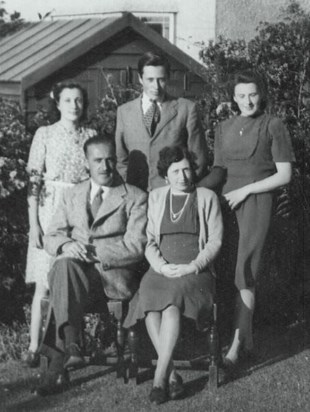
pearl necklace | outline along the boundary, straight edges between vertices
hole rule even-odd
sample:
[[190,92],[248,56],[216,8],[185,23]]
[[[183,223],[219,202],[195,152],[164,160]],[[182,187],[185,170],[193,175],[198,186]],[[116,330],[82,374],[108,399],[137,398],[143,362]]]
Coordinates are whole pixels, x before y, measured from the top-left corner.
[[186,198],[184,204],[182,208],[179,212],[174,213],[173,211],[172,204],[172,193],[170,190],[170,218],[173,224],[180,220],[181,217],[184,211],[186,206],[189,199],[189,192],[186,196]]

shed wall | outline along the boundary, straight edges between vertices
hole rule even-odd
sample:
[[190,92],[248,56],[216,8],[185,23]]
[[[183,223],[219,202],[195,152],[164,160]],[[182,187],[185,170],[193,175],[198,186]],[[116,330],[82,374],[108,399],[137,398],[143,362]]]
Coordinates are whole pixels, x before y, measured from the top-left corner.
[[[118,85],[129,88],[131,84],[139,85],[137,66],[138,60],[145,51],[153,50],[162,52],[162,50],[155,50],[154,45],[141,36],[136,33],[128,30],[127,32],[113,38],[97,47],[93,48],[83,56],[29,89],[26,93],[27,114],[30,115],[36,112],[39,105],[46,107],[49,94],[53,84],[57,82],[69,79],[79,82],[87,89],[89,97],[89,109],[90,113],[94,111],[95,107],[98,103],[107,93],[111,85]],[[168,57],[171,65],[171,72],[168,90],[171,95],[192,98],[200,96],[207,92],[207,85],[200,77],[189,73],[185,67],[175,60]]]

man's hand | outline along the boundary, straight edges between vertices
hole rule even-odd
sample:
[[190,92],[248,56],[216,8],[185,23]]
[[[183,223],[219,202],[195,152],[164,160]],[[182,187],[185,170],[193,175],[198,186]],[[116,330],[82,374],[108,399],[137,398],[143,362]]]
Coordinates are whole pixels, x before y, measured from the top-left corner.
[[87,263],[93,263],[99,260],[97,259],[96,259],[94,247],[89,247],[92,245],[86,245],[81,242],[77,241],[70,241],[72,242],[65,243],[62,247],[62,256],[73,258],[80,260]]

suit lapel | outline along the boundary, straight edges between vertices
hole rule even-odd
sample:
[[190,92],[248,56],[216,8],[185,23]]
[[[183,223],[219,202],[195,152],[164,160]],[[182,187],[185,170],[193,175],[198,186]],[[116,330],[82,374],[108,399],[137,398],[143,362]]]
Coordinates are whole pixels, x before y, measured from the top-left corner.
[[[141,98],[141,96],[133,101],[132,113],[131,117],[133,120],[133,124],[134,124],[137,131],[138,132],[140,137],[144,136],[148,140],[150,139],[150,135],[149,132],[146,127],[144,121],[144,117],[142,109]],[[144,135],[141,135],[141,130],[145,131]]]
[[80,225],[86,229],[89,229],[89,208],[90,186],[90,180],[88,180],[80,184],[75,193],[75,195],[72,201],[73,203],[73,210],[80,218]]
[[123,199],[124,197],[127,193],[125,186],[122,184],[115,187],[111,187],[108,194],[106,198],[104,198],[102,203],[99,209],[95,219],[93,223],[93,226],[99,220],[110,214],[114,211],[123,203]]
[[160,132],[166,125],[169,122],[177,115],[177,108],[178,104],[177,100],[168,100],[163,102],[162,107],[160,121],[157,126],[154,134],[152,138],[153,139],[154,139],[158,136]]

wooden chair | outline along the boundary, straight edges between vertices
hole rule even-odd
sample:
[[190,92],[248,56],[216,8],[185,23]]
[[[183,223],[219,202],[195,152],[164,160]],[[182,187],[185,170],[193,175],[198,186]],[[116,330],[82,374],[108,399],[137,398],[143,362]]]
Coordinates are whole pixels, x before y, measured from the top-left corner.
[[[99,353],[95,353],[90,357],[86,357],[87,364],[99,363],[105,365],[114,366],[118,378],[123,378],[125,383],[127,383],[129,378],[134,377],[134,367],[136,364],[137,355],[135,351],[137,350],[137,339],[135,330],[130,330],[128,333],[128,341],[129,353],[125,355],[126,334],[122,325],[126,312],[126,307],[128,302],[119,299],[111,299],[107,301],[107,305],[110,319],[109,318],[110,323],[114,323],[116,326],[115,338],[116,352],[116,356],[103,356]],[[49,297],[41,299],[41,310],[43,318],[42,335],[44,335],[45,321],[49,305]],[[40,354],[40,367],[42,373],[48,369],[48,360],[46,356]],[[103,312],[91,311],[98,313],[99,322],[107,322],[107,314]],[[85,336],[82,332],[81,340],[85,350]],[[96,326],[100,329],[100,323]]]
[[[219,367],[221,363],[221,351],[217,323],[217,306],[215,303],[213,306],[212,320],[206,332],[205,345],[205,349],[204,354],[197,359],[185,360],[174,360],[175,368],[208,369],[208,386],[209,390],[213,391],[217,389],[219,382]],[[141,380],[139,372],[139,367],[150,367],[150,365],[154,366],[156,364],[156,360],[152,359],[141,359],[138,349],[141,347],[139,343],[139,334],[134,330],[137,328],[133,328],[128,331],[128,343],[130,351],[130,357],[129,362],[127,365],[127,378],[136,378],[136,383],[139,384]]]

